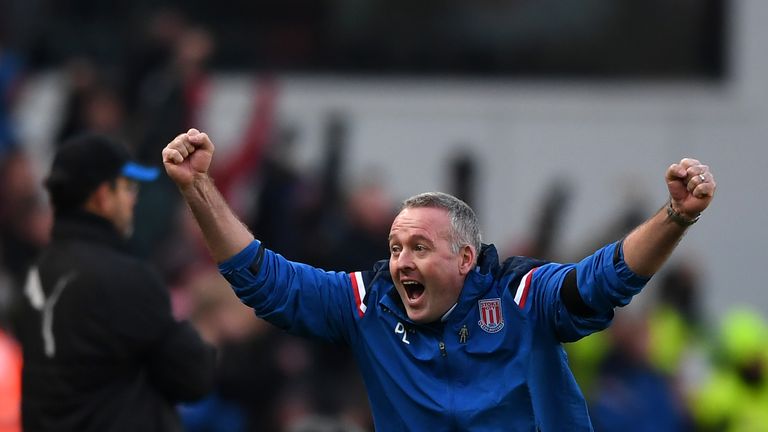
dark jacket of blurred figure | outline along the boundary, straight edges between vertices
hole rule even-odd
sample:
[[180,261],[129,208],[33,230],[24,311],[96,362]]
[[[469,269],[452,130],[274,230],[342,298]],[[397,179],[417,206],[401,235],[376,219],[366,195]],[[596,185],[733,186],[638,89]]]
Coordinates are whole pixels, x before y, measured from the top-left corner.
[[215,353],[188,323],[178,322],[172,316],[168,292],[149,266],[126,253],[126,239],[131,233],[138,181],[154,180],[158,171],[133,163],[124,147],[100,136],[82,136],[60,147],[46,183],[55,212],[52,241],[30,272],[24,290],[24,299],[18,325],[24,360],[22,379],[22,420],[25,431],[172,431],[181,429],[174,403],[201,397],[213,387]]

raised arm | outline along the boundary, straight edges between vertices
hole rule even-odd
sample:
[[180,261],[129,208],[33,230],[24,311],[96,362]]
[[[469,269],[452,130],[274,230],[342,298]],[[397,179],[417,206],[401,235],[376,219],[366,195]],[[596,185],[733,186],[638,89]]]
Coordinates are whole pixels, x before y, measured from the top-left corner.
[[314,337],[337,342],[347,342],[353,337],[359,307],[349,274],[341,272],[328,272],[303,264],[289,261],[275,252],[262,248],[249,231],[236,217],[214,184],[208,173],[214,150],[214,146],[207,135],[191,128],[187,133],[181,134],[168,144],[162,153],[165,168],[169,176],[177,185],[196,218],[212,256],[219,265],[219,271],[229,282],[237,296],[265,320],[293,334]]
[[667,169],[665,177],[670,197],[669,202],[652,217],[629,234],[624,241],[623,246],[624,259],[629,268],[639,275],[652,276],[666,260],[679,242],[687,229],[709,205],[713,198],[716,187],[715,180],[707,165],[701,164],[697,159],[685,158],[678,163],[673,164]]
[[215,262],[221,262],[241,251],[253,241],[254,237],[247,228],[237,218],[218,190],[209,174],[209,170],[214,150],[214,146],[208,135],[191,128],[188,132],[180,134],[163,149],[162,154],[164,167],[169,177],[175,182],[197,221],[201,229],[210,252]]

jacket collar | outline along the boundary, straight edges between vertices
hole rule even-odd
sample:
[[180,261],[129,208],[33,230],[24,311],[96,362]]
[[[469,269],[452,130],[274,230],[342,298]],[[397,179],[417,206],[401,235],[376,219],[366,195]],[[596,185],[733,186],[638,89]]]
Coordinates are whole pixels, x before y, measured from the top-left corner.
[[[456,306],[446,318],[444,322],[450,322],[456,319],[461,319],[476,305],[476,301],[480,298],[490,289],[494,276],[500,267],[497,250],[494,245],[484,245],[481,248],[476,267],[467,275]],[[407,322],[412,323],[405,312],[404,306],[392,281],[391,288],[382,297],[379,303]],[[391,283],[391,277],[386,268],[378,270],[388,272],[386,277]]]
[[128,251],[128,243],[119,233],[112,223],[106,219],[89,212],[79,210],[56,216],[53,227],[52,234],[53,241],[79,240],[96,243],[101,243],[122,251]]
[[476,307],[477,300],[487,293],[491,286],[495,275],[499,268],[499,260],[497,251],[494,245],[483,245],[478,259],[478,263],[474,269],[468,274],[458,300],[457,305],[447,318],[446,323],[458,319],[462,319],[468,313],[470,309]]

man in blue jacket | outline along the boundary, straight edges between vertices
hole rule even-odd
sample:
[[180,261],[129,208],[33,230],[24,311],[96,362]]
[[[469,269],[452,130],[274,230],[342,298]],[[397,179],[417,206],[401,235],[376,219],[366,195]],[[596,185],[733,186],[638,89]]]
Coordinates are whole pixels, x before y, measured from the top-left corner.
[[471,208],[457,198],[441,193],[423,193],[405,201],[391,228],[389,236],[390,259],[377,263],[371,271],[350,273],[328,272],[288,260],[264,247],[234,215],[207,175],[215,147],[207,135],[192,128],[170,142],[162,152],[166,172],[175,181],[198,221],[211,253],[237,295],[261,317],[291,333],[350,345],[368,389],[376,430],[384,431],[502,430],[507,431],[592,431],[585,401],[571,373],[561,343],[572,341],[609,326],[615,307],[626,305],[666,260],[687,229],[710,203],[716,187],[708,166],[687,158],[669,167],[665,175],[671,199],[662,209],[618,243],[607,245],[576,264],[547,263],[519,256],[500,263],[494,246],[481,244],[477,218]]

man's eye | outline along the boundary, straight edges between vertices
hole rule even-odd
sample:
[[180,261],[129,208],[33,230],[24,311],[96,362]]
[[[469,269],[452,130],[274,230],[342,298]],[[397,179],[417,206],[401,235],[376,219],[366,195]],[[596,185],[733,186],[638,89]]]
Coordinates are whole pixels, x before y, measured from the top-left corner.
[[428,248],[424,245],[418,244],[420,245],[416,245],[414,249],[416,251],[426,251],[427,249]]
[[392,254],[399,253],[401,248],[398,246],[390,246],[390,251]]

